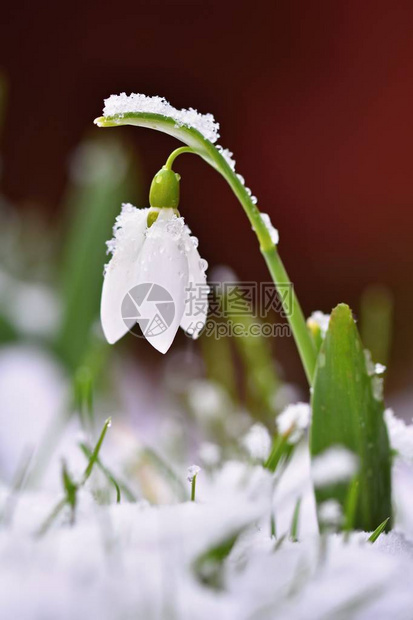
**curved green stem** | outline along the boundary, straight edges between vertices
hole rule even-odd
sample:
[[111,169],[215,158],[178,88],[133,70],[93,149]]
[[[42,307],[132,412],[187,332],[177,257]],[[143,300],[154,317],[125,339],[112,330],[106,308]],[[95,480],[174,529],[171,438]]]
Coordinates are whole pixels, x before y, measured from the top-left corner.
[[[316,356],[316,349],[311,335],[307,327],[304,316],[294,290],[293,284],[291,283],[278,252],[277,247],[272,241],[266,228],[262,229],[262,220],[260,212],[250,200],[246,201],[243,192],[239,192],[239,187],[233,187],[234,192],[242,205],[251,223],[260,243],[260,248],[283,304],[284,312],[288,320],[300,355],[309,384],[311,385],[315,368]],[[199,154],[190,147],[180,147],[171,153],[164,167],[170,170],[173,163],[178,156],[185,153]]]
[[[132,125],[154,129],[168,134],[184,142],[187,146],[174,151],[167,160],[166,166],[171,165],[176,157],[181,153],[192,152],[200,156],[223,176],[240,202],[259,240],[260,248],[280,297],[296,343],[309,384],[312,384],[316,360],[316,349],[311,335],[308,329],[300,306],[276,247],[256,205],[252,202],[250,194],[225,157],[222,148],[216,147],[195,128],[185,125],[178,125],[173,118],[149,112],[129,112],[119,115],[98,118],[94,122],[101,127],[109,127],[127,125]],[[286,283],[291,286],[290,295],[284,296]]]
[[[303,365],[309,385],[312,385],[316,361],[316,349],[311,335],[308,330],[304,316],[296,295],[292,284],[285,269],[276,247],[270,250],[262,251],[264,258],[283,303],[284,312],[288,319]],[[290,287],[287,296],[284,284]]]
[[169,170],[171,171],[174,160],[180,155],[186,153],[192,153],[196,154],[196,152],[190,147],[180,147],[172,152],[168,158],[166,162],[164,167]]

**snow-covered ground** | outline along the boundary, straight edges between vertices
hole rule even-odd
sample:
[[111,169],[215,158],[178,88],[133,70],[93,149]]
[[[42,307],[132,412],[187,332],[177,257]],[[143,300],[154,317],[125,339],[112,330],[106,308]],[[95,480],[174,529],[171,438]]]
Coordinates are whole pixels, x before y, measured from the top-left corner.
[[[75,514],[66,507],[45,529],[44,524],[63,495],[60,458],[64,457],[72,478],[78,480],[87,462],[78,446],[80,430],[76,422],[68,423],[42,476],[20,489],[14,475],[29,440],[40,441],[55,409],[67,398],[65,381],[49,358],[32,349],[11,348],[0,355],[0,406],[1,410],[0,449],[7,458],[7,467],[1,469],[4,482],[0,492],[0,619],[5,620],[125,619],[236,620],[361,618],[365,619],[412,619],[413,548],[413,469],[409,456],[411,428],[403,427],[388,412],[387,419],[393,444],[402,453],[393,466],[395,518],[394,529],[371,544],[366,533],[353,533],[349,538],[334,533],[318,535],[306,440],[304,435],[280,480],[260,465],[270,446],[262,426],[240,431],[238,452],[224,454],[210,438],[197,444],[190,456],[167,457],[162,448],[158,452],[159,462],[146,451],[152,436],[173,436],[173,426],[160,419],[142,433],[130,424],[126,415],[114,418],[100,453],[101,461],[131,493],[122,492],[121,503],[116,503],[114,490],[98,467],[78,493]],[[195,502],[189,500],[191,488],[187,470],[194,462],[202,467],[197,476]],[[300,497],[301,501],[296,543],[290,537],[293,512]],[[152,391],[149,382],[139,386],[145,408],[145,389]]]

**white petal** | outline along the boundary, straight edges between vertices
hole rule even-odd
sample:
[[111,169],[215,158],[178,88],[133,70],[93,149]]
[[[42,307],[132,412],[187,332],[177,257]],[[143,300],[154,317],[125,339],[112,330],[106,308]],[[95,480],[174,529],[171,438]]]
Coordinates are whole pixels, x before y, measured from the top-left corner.
[[104,335],[109,343],[113,344],[127,333],[129,327],[122,317],[122,303],[129,290],[136,285],[138,272],[138,258],[145,239],[145,232],[147,228],[147,216],[150,209],[136,209],[130,205],[124,205],[121,215],[117,219],[114,229],[114,238],[109,244],[113,251],[113,257],[107,266],[103,285],[101,301],[101,322]]
[[207,285],[207,281],[204,264],[191,238],[188,235],[188,242],[186,245],[189,270],[189,277],[188,286],[186,292],[186,300],[185,309],[180,326],[184,330],[195,339],[198,337],[206,322],[208,307],[208,296],[209,288]]
[[139,264],[138,285],[148,285],[143,299],[139,299],[138,307],[142,317],[138,322],[145,337],[158,351],[165,353],[171,345],[178,329],[185,308],[185,291],[188,281],[188,261],[181,240],[181,229],[182,218],[177,218],[166,210],[161,211],[157,221],[153,224],[149,230],[139,258]]

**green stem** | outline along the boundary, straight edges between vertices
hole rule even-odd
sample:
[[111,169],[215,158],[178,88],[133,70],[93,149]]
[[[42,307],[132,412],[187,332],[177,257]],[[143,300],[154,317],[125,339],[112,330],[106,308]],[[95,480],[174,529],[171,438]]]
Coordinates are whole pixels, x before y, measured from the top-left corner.
[[196,481],[197,475],[194,475],[191,484],[191,501],[193,502],[195,501],[196,485]]
[[[316,362],[316,349],[311,335],[307,327],[304,316],[293,287],[278,252],[277,247],[272,240],[258,209],[251,201],[249,196],[242,184],[230,184],[249,219],[260,243],[260,248],[269,270],[283,305],[284,312],[288,320],[301,358],[309,385],[311,386]],[[181,153],[198,153],[190,147],[180,147],[172,152],[164,167],[170,170],[174,161]],[[286,285],[288,289],[288,294],[286,294]]]
[[[261,250],[283,304],[284,311],[290,325],[303,365],[309,385],[311,386],[312,384],[316,361],[316,351],[312,337],[307,327],[303,313],[292,284],[285,269],[275,245],[271,250]],[[284,285],[290,285],[289,294],[286,295]]]
[[180,147],[172,152],[168,158],[164,167],[169,170],[171,171],[174,160],[180,155],[186,153],[192,153],[196,154],[196,152],[190,147]]

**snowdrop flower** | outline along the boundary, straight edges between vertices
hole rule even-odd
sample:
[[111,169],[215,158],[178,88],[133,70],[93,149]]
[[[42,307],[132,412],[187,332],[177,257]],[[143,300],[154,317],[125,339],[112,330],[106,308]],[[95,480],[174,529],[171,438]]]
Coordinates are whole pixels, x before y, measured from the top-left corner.
[[124,204],[113,228],[114,238],[106,244],[113,255],[105,270],[101,302],[101,321],[104,334],[110,344],[115,343],[138,324],[144,337],[160,352],[165,353],[171,345],[179,326],[196,339],[205,324],[208,306],[208,288],[206,284],[206,273],[207,263],[200,256],[197,249],[198,240],[192,236],[183,219],[176,210],[179,200],[179,176],[165,166],[153,179],[150,194],[151,208],[138,209],[129,204]]

